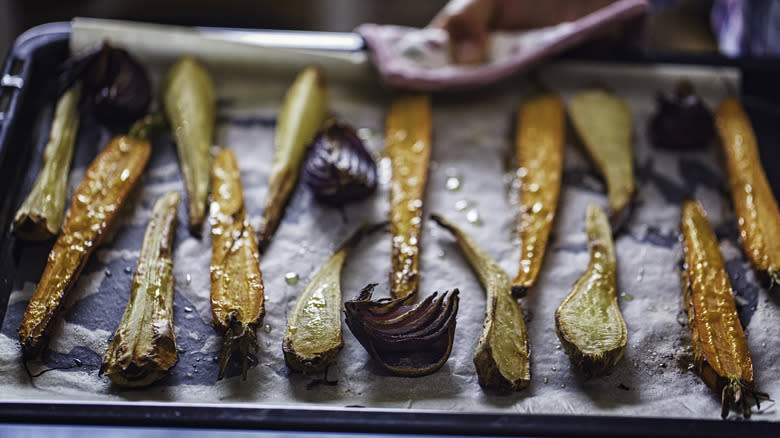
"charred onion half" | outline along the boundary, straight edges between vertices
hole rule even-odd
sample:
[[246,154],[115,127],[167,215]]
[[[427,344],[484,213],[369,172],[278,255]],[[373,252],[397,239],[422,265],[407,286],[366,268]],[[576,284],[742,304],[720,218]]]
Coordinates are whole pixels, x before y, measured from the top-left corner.
[[151,82],[145,68],[128,51],[113,46],[106,41],[98,46],[84,51],[65,61],[61,68],[60,85],[62,89],[70,88],[77,80],[83,83],[83,97],[92,113],[100,121],[109,125],[130,123],[145,115],[151,101]]
[[435,372],[447,361],[452,348],[459,300],[458,289],[440,295],[436,293],[430,295],[418,305],[406,305],[402,299],[382,299],[372,302],[372,292],[376,284],[370,284],[361,291],[358,297],[345,303],[346,322],[351,331],[372,357],[393,374],[403,376],[422,376]]
[[369,196],[375,191],[377,184],[377,174],[376,163],[352,127],[330,119],[308,147],[302,170],[302,179],[319,201],[332,205],[337,206],[350,202],[361,200]]

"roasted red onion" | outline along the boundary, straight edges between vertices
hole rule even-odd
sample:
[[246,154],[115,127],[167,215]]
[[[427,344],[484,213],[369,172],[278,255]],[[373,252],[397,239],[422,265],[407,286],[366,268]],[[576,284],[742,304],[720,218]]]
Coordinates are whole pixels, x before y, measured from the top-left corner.
[[416,306],[405,305],[403,299],[383,299],[372,301],[372,292],[376,284],[370,284],[361,291],[358,297],[345,303],[346,322],[351,331],[372,357],[393,374],[405,376],[421,376],[435,372],[445,363],[450,354],[454,336],[459,299],[457,289],[443,294],[433,293]]
[[657,147],[676,149],[687,149],[704,148],[710,143],[714,136],[714,125],[712,113],[705,103],[697,96],[691,82],[683,81],[678,84],[674,95],[668,96],[662,93],[658,94],[656,112],[648,124],[648,135],[653,145]]
[[60,85],[61,89],[67,89],[77,80],[83,80],[83,97],[95,117],[102,122],[108,124],[131,123],[145,115],[151,99],[151,84],[147,73],[141,64],[125,50],[113,47],[105,41],[102,45],[85,51],[69,59],[63,64]]
[[377,183],[377,171],[375,162],[361,140],[350,126],[331,120],[326,125],[317,135],[307,149],[307,154],[303,165],[302,176],[304,182],[320,201],[333,205],[342,205],[348,202],[364,199],[375,191]]

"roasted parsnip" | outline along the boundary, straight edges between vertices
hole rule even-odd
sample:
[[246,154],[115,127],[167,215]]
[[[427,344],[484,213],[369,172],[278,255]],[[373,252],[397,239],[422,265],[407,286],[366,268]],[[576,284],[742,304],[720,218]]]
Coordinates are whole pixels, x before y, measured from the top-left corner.
[[213,246],[210,270],[211,282],[211,304],[215,325],[226,334],[220,358],[218,379],[222,379],[229,359],[235,350],[239,350],[242,358],[242,378],[246,379],[249,351],[258,352],[256,329],[262,322],[264,314],[264,287],[259,262],[259,253],[253,229],[247,220],[239,171],[233,152],[229,149],[222,149],[216,156],[212,170],[212,199],[210,211],[210,221]]
[[13,231],[16,236],[24,240],[39,241],[51,239],[59,233],[65,213],[65,203],[68,175],[72,159],[80,117],[78,106],[81,94],[81,83],[77,82],[58,99],[48,141],[44,150],[43,165],[31,191],[15,215],[13,223]]
[[780,286],[780,212],[761,163],[756,140],[750,121],[736,98],[726,98],[716,111],[716,125],[723,147],[735,212],[737,214],[741,240],[746,254],[755,269],[766,277],[772,287]]
[[510,292],[510,281],[505,271],[464,232],[455,225],[438,215],[431,215],[432,219],[453,234],[471,266],[479,278],[486,292],[486,312],[481,335],[473,357],[480,385],[484,387],[507,391],[517,391],[529,385],[531,376],[530,371],[528,338],[521,308]]
[[560,98],[554,94],[545,94],[528,99],[522,105],[518,113],[516,139],[517,175],[520,180],[520,216],[517,229],[521,244],[520,264],[518,274],[512,282],[512,294],[518,297],[524,296],[529,288],[534,284],[542,263],[550,231],[554,218],[560,191],[563,160],[563,149],[565,133],[565,116],[563,104]]
[[601,90],[585,90],[576,94],[569,103],[569,113],[575,129],[597,169],[606,181],[609,201],[610,223],[616,232],[629,216],[632,199],[635,193],[635,187],[632,152],[632,122],[630,110],[623,100],[612,94]]
[[104,356],[99,375],[105,374],[117,385],[129,387],[146,386],[162,378],[178,361],[173,318],[173,304],[174,298],[172,248],[180,196],[179,192],[168,192],[156,201],[145,234],[131,288],[130,298],[120,323]]
[[721,394],[722,413],[724,419],[732,408],[746,417],[750,417],[750,397],[757,401],[768,398],[766,394],[755,391],[752,361],[749,349],[738,315],[731,285],[717,240],[702,208],[698,202],[689,200],[683,203],[681,226],[685,263],[685,297],[693,346],[695,371],[709,387]]
[[274,142],[275,149],[274,160],[271,170],[267,197],[262,220],[258,234],[260,252],[265,252],[281,220],[286,205],[298,179],[306,147],[324,123],[327,111],[327,88],[325,79],[321,71],[315,67],[308,67],[300,73],[286,95],[280,111],[276,128]]
[[431,104],[429,95],[406,95],[396,98],[393,102],[386,117],[386,153],[391,158],[392,175],[390,208],[391,216],[392,252],[391,297],[405,300],[413,296],[417,291],[419,279],[419,242],[421,235],[423,200],[431,151]]
[[213,82],[207,70],[195,58],[185,57],[175,63],[167,73],[162,89],[162,103],[175,139],[187,195],[190,232],[200,235],[205,214],[209,188],[210,152],[214,134],[216,97]]
[[19,332],[23,354],[27,359],[37,356],[46,345],[56,316],[92,252],[101,242],[106,232],[113,223],[122,206],[141,175],[151,153],[151,146],[146,136],[149,131],[143,128],[154,120],[143,119],[134,125],[130,134],[113,138],[90,165],[74,195],[60,235],[49,254],[47,264],[36,290],[27,307]]
[[340,278],[342,268],[347,255],[357,244],[363,236],[386,225],[381,223],[362,226],[343,244],[319,270],[297,298],[288,320],[283,342],[283,349],[286,363],[295,370],[307,373],[312,373],[322,371],[335,361],[337,355],[343,346],[341,323],[342,298]]
[[622,358],[627,342],[627,329],[618,305],[616,289],[616,261],[610,226],[605,215],[599,206],[592,204],[587,206],[586,227],[590,251],[590,262],[587,269],[574,285],[572,290],[556,310],[555,315],[556,332],[573,365],[588,378],[605,374]]

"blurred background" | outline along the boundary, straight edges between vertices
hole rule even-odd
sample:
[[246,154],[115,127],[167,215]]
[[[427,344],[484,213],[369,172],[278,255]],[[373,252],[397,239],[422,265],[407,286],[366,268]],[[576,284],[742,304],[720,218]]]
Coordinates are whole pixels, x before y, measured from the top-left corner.
[[[440,8],[445,4],[446,0],[290,0],[278,1],[238,0],[32,0],[0,0],[0,54],[4,59],[17,35],[36,25],[54,21],[67,21],[76,16],[122,19],[185,25],[280,29],[350,31],[361,23],[400,24],[419,27],[425,26]],[[650,22],[648,45],[653,50],[710,52],[717,51],[717,44],[710,25],[711,0],[655,0],[656,9]]]

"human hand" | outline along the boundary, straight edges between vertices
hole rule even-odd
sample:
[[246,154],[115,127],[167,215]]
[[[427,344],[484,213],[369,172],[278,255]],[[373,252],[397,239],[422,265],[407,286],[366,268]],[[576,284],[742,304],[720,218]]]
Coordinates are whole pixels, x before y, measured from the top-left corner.
[[616,0],[548,0],[544,1],[534,0],[451,0],[434,18],[428,26],[444,29],[449,34],[453,59],[458,63],[465,64],[481,63],[486,59],[489,49],[489,35],[492,30],[520,30],[554,25],[566,21],[572,21],[614,2]]

